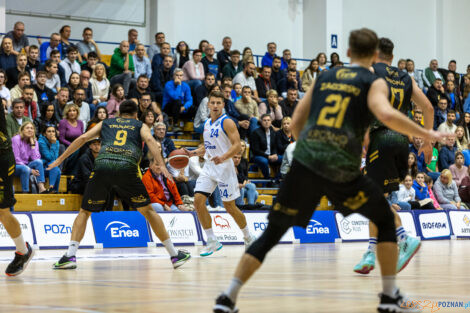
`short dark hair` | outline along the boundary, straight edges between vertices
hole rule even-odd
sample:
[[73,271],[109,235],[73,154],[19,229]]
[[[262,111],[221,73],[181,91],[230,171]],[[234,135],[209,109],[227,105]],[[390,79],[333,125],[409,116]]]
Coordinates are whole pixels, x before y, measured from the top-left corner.
[[72,52],[77,52],[78,54],[78,50],[75,46],[71,45],[73,46],[68,47],[67,51],[67,55],[68,54]]
[[142,92],[144,93],[140,94],[139,99],[143,98],[145,96],[150,96],[148,97],[152,98],[151,93],[147,92]]
[[142,74],[138,76],[137,81],[141,79],[142,78],[149,79],[147,75],[146,74]]
[[442,78],[438,77],[434,79],[436,80],[434,81],[442,81]]
[[271,67],[267,65],[263,65],[262,68],[262,70],[266,69],[264,68],[271,69]]
[[30,72],[22,71],[24,72],[20,72],[17,77],[18,82],[22,77],[28,76],[27,77],[31,78],[30,74],[28,73]]
[[378,49],[379,51],[379,57],[383,59],[390,60],[392,59],[393,55],[394,44],[393,43],[389,38],[385,38],[383,37],[379,39]]
[[13,100],[12,103],[12,108],[14,108],[16,104],[22,103],[23,105],[25,104],[24,100],[20,98],[17,98]]
[[276,46],[277,48],[277,44],[274,42],[269,42],[268,44],[267,42],[267,47],[269,47],[269,45],[273,45],[272,44]]
[[23,91],[27,89],[31,89],[34,90],[33,86],[31,85],[26,85],[23,87]]
[[288,72],[292,72],[296,73],[298,72],[294,69],[288,69]]
[[260,118],[262,121],[265,117],[269,117],[272,121],[271,115],[267,113],[263,114],[262,114]]
[[378,38],[375,32],[369,29],[365,28],[360,29],[351,31],[349,38],[349,48],[352,56],[360,58],[369,57],[373,56],[377,49],[378,45]]
[[39,75],[43,75],[47,76],[47,72],[43,70],[41,70],[36,73],[36,77],[41,76]]
[[228,84],[222,84],[221,89],[222,90],[226,89],[224,88],[228,88],[233,89],[231,88],[233,87]]
[[253,64],[254,66],[254,62],[250,61],[246,61],[244,64],[244,68],[248,68],[249,66],[249,65]]
[[94,51],[90,51],[87,56],[87,58],[88,60],[91,56],[91,58],[95,58],[98,59],[98,54]]
[[86,95],[86,91],[85,88],[81,87],[77,87],[74,91],[74,95],[77,91],[82,90],[84,92],[85,92]]
[[132,100],[126,100],[122,102],[119,107],[119,111],[120,115],[125,114],[132,115],[138,112],[138,108],[136,103]]
[[291,62],[296,61],[298,61],[296,59],[292,58],[290,59],[289,59],[287,63],[288,63],[289,66]]
[[201,53],[202,55],[202,50],[198,49],[195,49],[193,52],[193,56],[197,53]]
[[158,32],[155,34],[155,38],[156,37],[161,34],[166,35],[162,32]]
[[225,98],[223,93],[219,91],[212,91],[209,95],[209,101],[211,97],[212,98],[218,98],[223,99]]
[[60,56],[60,51],[58,50],[53,50],[52,52],[51,50],[50,57],[52,57],[54,55],[59,54]]
[[206,72],[205,79],[210,76],[214,76],[215,78],[215,76],[212,72],[208,72],[207,74]]
[[233,50],[231,51],[230,52],[230,56],[236,55],[240,55],[241,54],[239,50]]
[[251,92],[251,87],[247,85],[246,85],[242,87],[242,91],[246,89],[249,89]]
[[93,30],[89,27],[85,27],[83,30],[82,34],[83,34],[87,31],[89,31],[93,32]]
[[30,45],[29,48],[29,50],[34,49],[32,50],[37,50],[40,48],[36,45]]
[[450,59],[449,64],[451,63],[455,63],[456,64],[457,63],[456,60],[451,60]]
[[448,102],[448,99],[445,97],[441,97],[438,101],[438,102],[442,100],[446,100],[444,101]]
[[282,61],[281,57],[277,56],[276,55],[273,59],[273,61],[276,60]]
[[448,110],[447,115],[450,114],[456,114],[456,111],[451,109],[452,110]]

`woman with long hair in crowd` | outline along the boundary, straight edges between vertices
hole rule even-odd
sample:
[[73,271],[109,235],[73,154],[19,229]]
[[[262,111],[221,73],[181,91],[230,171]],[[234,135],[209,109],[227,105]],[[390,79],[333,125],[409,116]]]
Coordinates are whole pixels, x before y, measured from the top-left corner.
[[88,122],[86,131],[90,130],[93,127],[100,122],[101,122],[108,118],[108,113],[106,109],[107,108],[100,106],[102,107],[99,107],[95,110],[93,118]]
[[302,88],[305,92],[306,91],[311,87],[312,87],[316,79],[320,73],[319,65],[318,60],[314,59],[312,59],[309,65],[304,71],[301,78],[302,84]]
[[106,70],[103,64],[97,63],[93,71],[92,77],[90,81],[92,88],[93,99],[98,101],[98,106],[106,106],[109,94],[110,83],[106,76]]
[[457,147],[458,150],[461,151],[469,148],[468,147],[469,142],[466,137],[465,134],[465,130],[463,126],[457,126],[455,133],[456,137],[455,140]]
[[1,99],[5,99],[7,104],[7,108],[10,108],[11,106],[11,95],[9,90],[6,86],[7,78],[6,72],[2,69],[0,69],[0,97]]
[[55,112],[55,108],[53,104],[49,102],[45,102],[41,107],[40,112],[40,116],[35,119],[34,122],[37,134],[42,134],[46,127],[49,126],[53,126],[57,128],[59,124],[59,120],[56,119]]
[[39,147],[41,158],[45,172],[45,176],[49,178],[49,191],[56,193],[58,192],[59,185],[61,177],[61,171],[59,167],[55,167],[50,170],[47,170],[48,165],[55,161],[59,157],[60,147],[57,135],[57,128],[53,125],[49,125],[45,127],[38,139]]
[[339,57],[338,53],[334,52],[332,53],[331,53],[330,57],[330,61],[331,63],[330,68],[332,68],[336,66],[340,61],[340,57]]
[[412,175],[410,176],[414,179],[415,178],[417,173],[418,173],[417,158],[415,154],[411,152],[409,153],[408,162],[408,167],[407,174]]
[[[84,125],[82,121],[78,119],[80,113],[80,109],[77,105],[72,103],[73,104],[67,104],[64,109],[64,117],[59,123],[59,141],[67,148],[73,141],[84,133]],[[79,149],[66,159],[64,174],[65,173],[75,175],[77,169],[76,165],[79,155]]]
[[316,60],[318,61],[319,65],[320,71],[328,70],[330,68],[327,65],[327,57],[325,53],[321,52],[317,55]]
[[210,43],[206,40],[205,39],[201,40],[198,47],[202,52],[202,57],[205,57],[205,50],[209,44]]
[[75,92],[76,89],[80,87],[80,76],[78,73],[74,72],[72,73],[71,73],[69,77],[69,81],[67,86],[69,89],[69,101],[71,101],[73,100],[73,96]]
[[180,41],[177,46],[176,49],[176,59],[175,63],[177,68],[182,68],[184,64],[188,61],[189,61],[189,56],[190,50],[188,44],[184,41]]
[[458,123],[458,126],[462,126],[464,130],[464,134],[467,140],[470,141],[470,114],[469,112],[465,112],[462,119],[461,117]]
[[113,85],[110,98],[107,103],[106,107],[109,117],[110,118],[117,117],[119,113],[119,106],[125,99],[125,95],[123,85],[119,84],[114,84],[116,85]]

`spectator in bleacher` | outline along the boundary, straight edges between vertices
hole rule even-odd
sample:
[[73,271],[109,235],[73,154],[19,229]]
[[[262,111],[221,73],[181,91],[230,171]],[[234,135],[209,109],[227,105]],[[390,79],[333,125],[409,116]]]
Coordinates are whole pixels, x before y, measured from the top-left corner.
[[186,168],[182,169],[174,169],[171,165],[167,164],[168,171],[172,175],[177,187],[177,189],[182,198],[183,202],[187,203],[188,199],[193,201],[194,193],[194,188],[192,187],[192,183],[190,183],[189,178],[189,167],[187,166]]
[[195,99],[194,103],[198,108],[203,98],[204,99],[209,94],[209,90],[211,86],[213,86],[216,82],[215,76],[214,74],[209,72],[210,73],[207,73],[204,80],[204,84],[203,84],[196,88],[194,93],[195,95]]
[[78,42],[76,45],[80,54],[83,58],[83,59],[87,60],[88,56],[88,54],[92,51],[96,53],[99,59],[101,59],[101,53],[98,46],[94,40],[93,39],[93,30],[89,27],[87,27],[83,29],[83,33],[82,34],[83,40]]
[[130,29],[128,32],[128,38],[129,48],[129,52],[130,52],[134,51],[136,47],[139,43],[138,36],[138,31],[135,29]]
[[278,129],[281,125],[281,121],[283,118],[282,112],[282,108],[279,104],[278,101],[278,93],[274,90],[269,90],[267,93],[267,100],[266,102],[262,102],[259,106],[259,114],[262,115],[268,114],[271,118],[271,122],[274,127]]
[[[20,98],[23,96],[24,87],[26,86],[30,86],[31,82],[29,73],[25,72],[23,72],[18,74],[18,84],[13,87],[10,91],[10,93],[12,101],[15,99]],[[37,103],[37,97],[35,93],[33,91],[33,101]]]
[[39,50],[38,46],[34,45],[31,45],[28,50],[27,57],[27,68],[28,66],[33,81],[35,81],[37,72],[40,70],[40,64],[38,58],[39,54]]
[[69,40],[69,39],[71,35],[71,27],[68,25],[63,25],[59,31],[60,37],[60,44],[61,48],[59,49],[60,55],[60,59],[62,59],[66,57],[67,51],[69,47],[74,46]]
[[258,76],[255,81],[258,94],[261,100],[267,99],[266,92],[272,89],[276,91],[277,87],[275,80],[271,77],[272,71],[271,67],[267,66],[263,66],[261,75]]
[[176,68],[182,68],[187,61],[189,61],[190,48],[189,48],[188,44],[184,41],[180,41],[177,46],[176,49],[175,61],[174,63]]
[[250,148],[253,154],[254,158],[254,162],[260,169],[265,179],[269,179],[269,165],[280,165],[282,161],[282,156],[277,153],[276,137],[276,133],[271,125],[271,117],[268,113],[261,116],[261,126],[252,133],[250,137],[250,141],[251,145]]
[[284,154],[283,155],[280,171],[281,177],[284,178],[287,174],[289,171],[293,160],[293,156],[296,145],[296,142],[292,142],[294,143],[289,144],[286,149]]
[[203,58],[205,55],[205,51],[209,43],[206,39],[203,39],[199,42],[198,49],[201,50],[202,56]]
[[457,126],[455,132],[456,137],[455,138],[456,143],[458,151],[463,151],[461,150],[467,149],[469,142],[465,135],[465,130],[463,126]]
[[106,108],[102,106],[100,106],[95,110],[93,118],[90,120],[87,126],[86,131],[88,131],[99,123],[109,118],[109,116]]
[[174,70],[173,80],[166,83],[163,96],[162,110],[172,119],[172,124],[171,126],[174,132],[182,130],[176,126],[178,120],[182,114],[187,113],[190,108],[193,104],[193,100],[191,95],[191,91],[189,85],[183,81],[183,70],[178,68]]
[[443,146],[439,152],[439,156],[438,160],[439,168],[441,171],[447,169],[453,164],[455,163],[455,154],[458,150],[455,146],[455,138],[453,137],[448,137],[445,141],[445,145]]
[[424,86],[422,78],[422,75],[420,75],[419,71],[416,70],[415,67],[414,61],[411,59],[407,59],[406,62],[406,70],[410,77],[411,76],[415,80],[417,84],[420,89],[423,89]]
[[25,104],[23,99],[19,98],[12,101],[12,112],[6,116],[6,120],[7,130],[8,136],[11,138],[17,134],[18,134],[20,127],[27,122],[31,122],[32,120],[24,114],[25,110]]
[[249,47],[245,47],[242,52],[242,56],[241,58],[243,66],[247,61],[249,61],[254,62],[253,57],[252,49]]
[[55,94],[52,89],[51,89],[46,86],[47,78],[47,72],[43,71],[39,71],[38,73],[37,71],[36,81],[33,86],[35,92],[38,99],[38,103],[40,107],[45,103],[54,101],[55,97]]
[[317,55],[316,60],[318,61],[319,65],[320,72],[321,71],[327,70],[330,68],[327,65],[327,57],[325,53],[321,52]]
[[462,180],[466,177],[468,177],[468,167],[464,165],[465,160],[463,153],[459,151],[455,153],[455,163],[451,165],[450,165],[449,169],[451,172],[453,179],[458,187],[459,187]]
[[311,87],[312,87],[316,79],[320,73],[318,60],[314,59],[312,59],[309,65],[304,71],[301,79],[302,83],[301,88],[305,91],[306,91]]
[[202,55],[202,51],[198,49],[193,51],[193,59],[185,63],[182,69],[183,71],[183,79],[190,87],[192,91],[193,91],[202,84],[205,76],[203,64],[201,63]]
[[[206,97],[202,99],[198,107],[194,120],[194,131],[197,133],[201,134],[203,133],[205,121],[209,118],[209,109],[207,105],[208,103],[208,98],[206,95]],[[208,95],[209,94],[214,91],[221,91],[220,86],[216,84],[215,84],[211,86],[210,86],[208,91]]]
[[[446,94],[446,96],[449,101],[449,107],[454,110],[460,114],[463,112],[462,104],[460,98],[459,94],[456,89],[455,86],[455,82],[453,81],[447,81],[445,88]],[[448,75],[450,76],[453,74],[451,73]]]
[[54,111],[55,119],[59,121],[63,118],[64,115],[63,112],[68,101],[70,92],[68,88],[64,87],[59,89],[58,93],[55,100],[52,102],[54,106],[55,112]]
[[241,151],[232,157],[234,163],[237,176],[239,189],[240,191],[240,195],[235,201],[236,205],[240,206],[241,205],[245,205],[245,196],[247,199],[246,204],[251,205],[255,204],[259,194],[256,189],[256,185],[252,183],[248,180],[248,168],[244,166],[240,163],[242,158],[242,154]]
[[27,56],[24,54],[17,54],[16,59],[16,66],[10,68],[6,70],[7,78],[6,88],[12,89],[18,82],[18,75],[23,72],[28,73],[31,77],[29,70],[29,68],[27,68]]
[[291,55],[291,51],[289,49],[285,49],[284,51],[283,49],[283,55],[281,59],[281,70],[283,70],[287,69],[289,60],[292,58]]
[[340,60],[340,58],[338,54],[339,53],[334,52],[330,54],[330,61],[331,63],[330,68],[336,67],[339,63],[343,63]]
[[52,60],[47,60],[45,64],[45,69],[47,78],[46,82],[46,86],[55,92],[59,92],[58,91],[61,87],[61,80],[58,74],[57,75],[59,65],[55,62]]
[[434,181],[430,176],[426,175],[424,179],[426,184],[428,188],[429,196],[435,209],[438,210],[442,210],[442,207],[440,207],[439,203],[436,198],[434,194],[433,189]]
[[161,144],[163,157],[166,163],[168,157],[170,153],[176,149],[172,139],[168,137],[166,137],[167,128],[165,124],[161,122],[157,122],[154,127],[154,136],[157,141]]
[[30,121],[28,121],[22,124],[17,135],[13,136],[11,140],[13,152],[15,157],[16,166],[14,175],[20,178],[23,193],[29,193],[30,175],[36,176],[38,188],[39,193],[43,193],[47,191],[44,185],[45,181],[44,170],[43,164],[41,160],[41,156],[39,152],[39,146],[36,139],[34,124]]
[[10,38],[12,40],[13,48],[12,54],[17,55],[21,53],[22,49],[24,49],[27,54],[29,50],[29,41],[27,37],[24,33],[25,29],[25,26],[23,22],[19,21],[14,24],[14,26],[13,30],[6,33],[4,37],[6,38]]
[[296,79],[298,83],[297,85],[297,89],[301,91],[302,91],[302,82],[300,77],[300,73],[297,69],[297,60],[293,59],[290,59],[288,63],[288,68],[285,70],[286,76],[287,77],[288,72],[293,70],[294,71],[296,72]]
[[280,129],[277,133],[276,137],[277,141],[277,153],[280,155],[284,155],[286,149],[291,143],[295,142],[295,139],[292,134],[290,126],[291,122],[291,118],[289,117],[284,117],[282,120]]
[[418,201],[422,201],[427,203],[426,206],[430,209],[435,209],[434,205],[433,204],[433,200],[431,199],[428,186],[425,181],[426,177],[426,174],[422,172],[419,172],[416,177],[415,181],[413,181],[413,185],[412,186],[415,191],[415,199]]
[[464,131],[465,138],[470,142],[470,112],[467,112],[463,113],[463,118],[460,119],[458,125],[463,127]]
[[444,209],[451,209],[455,210],[460,209],[461,205],[461,199],[460,199],[456,183],[453,179],[451,172],[447,169],[442,171],[439,179],[436,180],[433,189],[435,196],[438,201],[440,206]]
[[258,109],[258,105],[255,100],[252,99],[252,92],[250,86],[244,86],[242,89],[242,98],[234,103],[235,107],[240,115],[245,115],[247,120],[249,120],[249,135],[260,126],[258,126],[258,121],[260,117],[260,114]]
[[107,106],[106,100],[107,102],[109,95],[110,83],[106,76],[106,71],[104,65],[100,63],[95,65],[92,77],[90,81],[93,97],[96,102],[98,106]]
[[214,74],[215,79],[218,81],[221,79],[221,69],[219,68],[219,64],[218,60],[214,57],[215,55],[215,49],[214,45],[210,44],[206,47],[206,53],[201,62],[202,62],[204,68],[204,72],[207,74],[210,73]]
[[123,41],[120,43],[120,47],[115,49],[111,59],[111,63],[109,71],[110,82],[112,86],[117,83],[122,84],[124,89],[125,95],[127,95],[129,91],[129,87],[132,79],[132,74],[134,70],[133,57],[130,56],[129,51],[129,41]]
[[233,90],[231,96],[231,101],[234,102],[234,103],[242,98],[242,88],[241,84],[237,83],[233,85]]
[[11,96],[9,88],[6,87],[7,77],[6,72],[2,69],[0,69],[0,98],[5,99],[7,104],[7,109],[10,109],[11,107]]
[[156,100],[158,103],[162,103],[165,84],[169,81],[173,79],[174,69],[174,61],[172,56],[166,56],[163,60],[163,66],[159,69],[157,71],[153,71],[151,76],[150,83],[151,88],[155,95]]
[[397,67],[399,71],[407,72],[406,71],[406,60],[404,59],[399,59],[397,63]]
[[414,188],[412,186],[413,182],[413,178],[411,175],[407,174],[404,179],[399,185],[399,189],[396,193],[396,204],[398,204],[401,210],[411,210],[412,208],[416,209],[415,192]]
[[264,66],[266,65],[271,67],[273,62],[273,59],[276,55],[277,46],[276,43],[272,42],[271,42],[267,44],[267,51],[263,57],[262,60],[262,64],[260,65]]
[[43,106],[40,107],[40,111],[41,115],[35,119],[34,118],[34,123],[36,131],[36,134],[40,134],[44,133],[45,129],[50,126],[57,128],[60,120],[55,119],[55,109],[53,104],[49,102],[45,102]]
[[158,212],[169,211],[177,212],[187,210],[182,200],[175,183],[173,180],[169,179],[162,174],[162,167],[166,165],[158,165],[155,159],[150,159],[150,167],[142,177],[142,181],[149,195],[151,201],[151,205],[154,210]]
[[409,146],[409,152],[413,154],[415,159],[416,159],[417,170],[420,172],[425,172],[425,161],[424,152],[422,152],[419,155],[419,151],[423,143],[423,142],[422,138],[412,136],[412,142]]
[[52,52],[51,50],[51,55],[50,59],[57,63],[57,74],[58,74],[60,79],[61,87],[63,87],[67,86],[67,83],[64,70],[59,64],[61,61],[60,56],[61,58],[60,52],[57,50],[53,50]]
[[448,68],[446,69],[438,69],[443,77],[447,83],[448,81],[449,74],[453,74],[454,81],[456,89],[458,89],[460,84],[460,74],[456,72],[457,65],[455,60],[450,60],[448,64]]
[[234,78],[233,79],[233,84],[238,83],[240,83],[242,87],[247,86],[251,88],[253,96],[253,98],[257,103],[261,102],[258,96],[256,85],[254,78],[254,71],[256,71],[256,69],[255,64],[251,62],[247,62],[244,66],[244,67],[243,71],[236,74]]
[[224,36],[222,43],[223,49],[218,52],[217,55],[217,59],[219,62],[219,67],[222,71],[224,69],[225,65],[229,63],[231,58],[231,51],[232,41],[230,37],[226,36],[225,38]]
[[110,118],[117,117],[119,114],[119,106],[125,99],[123,86],[120,84],[116,84],[112,86],[112,88],[111,95],[109,100],[108,101],[106,106],[109,117]]
[[8,69],[13,68],[16,66],[16,55],[12,53],[13,51],[13,47],[12,40],[9,38],[4,37],[2,41],[0,55],[0,68],[6,70],[4,71],[8,71]]
[[447,120],[448,107],[447,98],[444,97],[440,99],[434,113],[434,129],[437,130],[437,128]]
[[47,170],[47,167],[59,157],[59,142],[57,138],[57,131],[55,125],[50,125],[45,127],[42,132],[39,136],[38,142],[39,146],[39,151],[41,156],[41,160],[43,164],[43,168],[45,169],[45,177],[49,177],[49,187],[48,191],[56,193],[58,192],[61,175],[61,171],[59,167],[55,167],[50,170]]
[[98,103],[98,101],[94,99],[92,91],[92,86],[90,82],[91,77],[91,73],[89,71],[85,70],[80,73],[80,87],[82,87],[85,91],[85,99],[83,100],[89,104],[90,108],[90,115],[93,115],[94,113],[95,108]]
[[38,106],[36,101],[33,100],[34,96],[36,96],[34,89],[31,85],[27,85],[25,86],[24,86],[22,95],[21,99],[23,99],[24,100],[25,108],[24,114],[30,118],[32,120],[36,119],[40,114]]
[[135,51],[136,52],[133,56],[134,67],[135,69],[134,73],[134,77],[138,77],[142,75],[146,75],[149,79],[152,75],[152,69],[151,64],[149,58],[145,56],[145,46],[142,44],[138,44]]
[[411,176],[412,178],[416,177],[416,175],[418,172],[418,168],[417,157],[415,153],[410,152],[408,157],[407,170],[407,174]]
[[98,155],[101,148],[101,142],[100,138],[96,138],[88,141],[88,149],[86,149],[85,153],[80,156],[77,163],[78,170],[72,181],[69,184],[68,188],[72,193],[77,194],[83,194],[86,186],[89,180],[91,173],[93,169],[95,160]]
[[142,75],[138,77],[137,82],[135,88],[131,89],[127,98],[132,100],[138,104],[143,94],[148,94],[146,95],[150,96],[150,102],[146,105],[151,105],[154,111],[160,114],[160,109],[158,108],[156,100],[149,86],[149,79],[146,75]]
[[169,43],[165,42],[164,42],[161,47],[161,51],[153,56],[153,58],[151,61],[151,67],[152,71],[157,71],[162,68],[164,60],[166,56],[170,56],[171,58],[171,48]]
[[440,171],[438,166],[439,152],[436,146],[435,142],[433,142],[433,151],[431,161],[429,164],[426,164],[426,168],[425,172],[428,173],[426,174],[435,180],[440,175]]
[[426,88],[430,88],[434,85],[434,81],[437,79],[441,79],[441,82],[444,81],[444,78],[438,70],[438,60],[434,59],[430,61],[430,63],[429,67],[424,70],[422,78],[423,78],[424,85]]
[[68,102],[67,104],[75,104],[79,109],[79,115],[78,119],[84,123],[82,124],[86,127],[87,123],[90,121],[91,117],[90,112],[90,108],[89,104],[85,101],[85,95],[86,97],[85,89],[81,87],[78,87],[74,92],[73,97],[73,101]]
[[[447,116],[446,121],[440,125],[439,124],[438,131],[446,133],[450,133],[454,134],[457,128],[457,127],[454,122],[455,122],[456,116],[456,112],[453,110],[448,110],[447,112]],[[442,101],[442,100],[443,99],[439,100]]]
[[59,123],[59,140],[66,148],[77,138],[84,133],[84,123],[80,120],[78,118],[80,114],[80,109],[77,104],[72,103],[68,103],[64,109],[64,115],[63,119]]
[[165,42],[165,34],[162,32],[157,32],[155,35],[155,43],[149,46],[147,50],[147,53],[149,60],[152,60],[155,54],[161,53],[160,52],[162,44]]
[[283,117],[292,117],[292,115],[296,107],[298,102],[297,97],[298,99],[298,91],[295,89],[288,89],[287,91],[287,95],[285,99],[281,101],[280,105],[282,109],[282,113]]
[[67,87],[70,91],[69,97],[69,101],[73,100],[73,97],[76,89],[80,87],[80,75],[77,73],[72,73],[69,78],[69,80],[67,86]]
[[[465,84],[464,84],[465,77],[470,76],[470,63],[467,67],[466,73],[462,75],[461,74],[461,78],[459,84],[460,89],[462,92]],[[468,83],[466,84],[467,86],[468,84]]]
[[[455,72],[447,71],[445,77],[444,75],[446,83],[445,86],[446,87],[449,82],[453,82],[454,83],[454,87],[457,92],[459,88],[459,80],[456,79],[456,74],[454,73]],[[447,87],[446,90],[447,92]]]
[[60,65],[64,71],[64,72],[67,84],[69,81],[69,79],[72,73],[76,73],[79,74],[81,73],[81,69],[80,65],[77,61],[78,55],[78,49],[74,46],[72,46],[68,48],[66,58],[59,63],[59,67]]
[[272,71],[271,76],[274,80],[276,84],[276,86],[279,86],[280,81],[285,77],[285,73],[282,69],[281,71],[281,58],[279,57],[275,57],[273,61],[272,67]]
[[95,51],[92,51],[88,53],[86,62],[82,64],[81,63],[81,68],[82,72],[84,70],[90,71],[88,72],[93,73],[94,69],[97,64],[100,64],[104,66],[106,70],[106,65],[104,63],[100,62],[97,61],[99,61],[98,56]]
[[234,51],[230,51],[230,57],[229,62],[227,62],[224,66],[222,70],[223,77],[229,77],[233,78],[239,73],[243,70],[242,63],[240,60],[240,52],[237,50],[232,50]]
[[64,52],[62,49],[61,36],[57,33],[52,33],[50,37],[50,41],[49,42],[45,42],[40,45],[40,61],[41,63],[45,63],[45,61],[51,57],[51,53],[54,49],[59,51],[59,56],[60,54],[61,58]]
[[279,83],[277,90],[280,95],[285,98],[287,97],[287,90],[292,89],[293,89],[297,90],[298,98],[302,98],[304,94],[299,88],[301,88],[301,83],[297,78],[297,72],[295,69],[289,68],[287,72],[287,73],[286,77],[282,79]]

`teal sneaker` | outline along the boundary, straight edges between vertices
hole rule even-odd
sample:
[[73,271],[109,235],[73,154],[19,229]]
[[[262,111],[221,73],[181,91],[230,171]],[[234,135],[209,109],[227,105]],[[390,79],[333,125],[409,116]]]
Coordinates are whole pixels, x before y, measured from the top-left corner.
[[399,244],[399,254],[397,266],[397,273],[398,273],[404,269],[410,261],[412,257],[416,254],[419,249],[421,245],[421,243],[420,239],[408,236],[406,240],[400,243]]
[[361,260],[354,268],[354,272],[362,274],[369,274],[375,267],[375,252],[369,250],[364,253],[364,254]]
[[220,250],[223,246],[218,240],[212,240],[208,239],[206,246],[199,255],[203,257],[212,255],[213,253]]

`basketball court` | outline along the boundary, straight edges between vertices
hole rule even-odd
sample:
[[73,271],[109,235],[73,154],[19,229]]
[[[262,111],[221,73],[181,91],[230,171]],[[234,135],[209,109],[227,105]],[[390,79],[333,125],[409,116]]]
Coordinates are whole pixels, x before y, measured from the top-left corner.
[[[202,258],[198,256],[199,247],[188,247],[194,258],[178,270],[173,270],[164,248],[93,249],[80,249],[78,253],[78,270],[52,270],[51,266],[63,254],[65,250],[38,250],[27,271],[17,278],[3,277],[0,286],[0,312],[80,312],[84,313],[117,312],[210,312],[215,298],[227,285],[244,250],[242,246],[227,245],[212,257]],[[261,268],[242,290],[237,304],[241,312],[271,313],[276,312],[302,313],[313,312],[375,312],[379,300],[377,295],[381,288],[379,269],[375,269],[370,275],[362,276],[353,272],[352,268],[360,259],[367,246],[367,242],[357,243],[282,245],[275,247]],[[470,312],[470,308],[445,308],[439,301],[463,302],[465,306],[470,300],[470,294],[468,288],[470,256],[468,252],[468,241],[456,240],[424,241],[420,251],[405,270],[398,275],[398,284],[411,298],[425,305],[427,300],[434,303],[420,312]],[[0,261],[2,272],[11,259],[13,251],[0,251]]]

